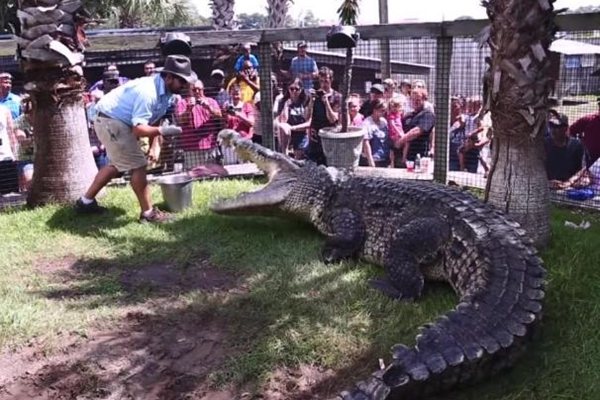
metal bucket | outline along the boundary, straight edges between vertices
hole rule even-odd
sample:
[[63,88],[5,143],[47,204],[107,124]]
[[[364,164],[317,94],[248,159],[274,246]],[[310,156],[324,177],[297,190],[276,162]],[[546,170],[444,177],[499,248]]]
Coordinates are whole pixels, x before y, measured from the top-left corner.
[[157,181],[161,188],[163,198],[170,211],[174,212],[178,212],[190,207],[192,203],[192,197],[193,179],[187,175],[183,174],[173,175],[161,177]]

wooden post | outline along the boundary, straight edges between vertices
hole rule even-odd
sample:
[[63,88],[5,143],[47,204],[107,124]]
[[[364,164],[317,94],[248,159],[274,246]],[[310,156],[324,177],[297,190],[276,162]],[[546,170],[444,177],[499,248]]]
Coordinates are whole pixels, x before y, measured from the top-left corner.
[[441,183],[446,184],[448,160],[448,136],[450,117],[450,93],[451,63],[453,44],[453,38],[448,36],[441,36],[437,38],[436,57],[435,106],[435,115],[436,119],[435,123],[434,180]]
[[[387,37],[379,41],[380,46],[381,58],[381,68],[382,80],[391,77],[391,62],[390,41]],[[388,0],[379,0],[379,20],[380,24],[389,24],[388,13]]]
[[260,130],[262,136],[263,146],[275,150],[275,139],[273,133],[273,88],[271,82],[272,67],[271,48],[271,44],[267,42],[260,42],[258,45],[258,51],[260,66],[259,70],[260,86],[260,108],[260,126],[255,126],[255,130]]

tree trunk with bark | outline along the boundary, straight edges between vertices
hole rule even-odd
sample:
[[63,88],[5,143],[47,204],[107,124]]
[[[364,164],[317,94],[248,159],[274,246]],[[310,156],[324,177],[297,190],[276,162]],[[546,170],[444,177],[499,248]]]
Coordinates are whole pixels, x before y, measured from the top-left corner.
[[[30,91],[34,109],[33,126],[35,149],[33,184],[28,196],[28,204],[35,206],[50,203],[69,203],[74,201],[86,191],[97,171],[91,150],[83,101],[84,81],[75,74],[64,76],[65,72],[61,70],[47,71],[43,73],[29,74],[29,81],[43,76],[45,80],[36,82],[36,90]],[[56,89],[64,85],[64,89]],[[70,81],[69,85],[64,83]]]
[[17,51],[26,80],[25,88],[31,97],[33,118],[32,123],[35,147],[33,182],[27,200],[29,205],[36,206],[52,202],[67,203],[72,202],[85,192],[97,172],[90,145],[83,99],[85,84],[82,67],[84,47],[87,43],[83,27],[91,16],[83,9],[80,0],[45,0],[41,7],[36,0],[20,0],[18,16],[21,24]]
[[555,15],[551,0],[492,0],[481,2],[486,8],[491,24],[486,38],[491,50],[491,57],[488,61],[488,69],[484,78],[485,109],[491,110],[493,131],[492,164],[487,183],[485,195],[485,200],[507,213],[523,227],[538,246],[547,245],[550,236],[549,213],[549,191],[544,162],[543,140],[549,105],[548,99],[552,83],[550,72],[549,47],[556,29],[554,22]]

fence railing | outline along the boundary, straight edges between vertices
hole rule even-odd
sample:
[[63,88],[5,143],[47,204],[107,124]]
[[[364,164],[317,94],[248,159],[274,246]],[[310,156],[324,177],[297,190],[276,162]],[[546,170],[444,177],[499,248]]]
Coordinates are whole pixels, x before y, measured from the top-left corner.
[[[358,27],[361,39],[355,51],[357,59],[352,88],[365,101],[368,96],[368,87],[389,77],[399,82],[404,79],[425,81],[435,113],[435,130],[431,142],[434,159],[433,180],[446,183],[451,180],[462,185],[481,187],[485,186],[487,147],[475,151],[460,146],[450,128],[455,111],[451,105],[455,98],[461,99],[464,114],[468,116],[482,90],[481,78],[485,70],[485,60],[490,50],[479,45],[478,35],[487,24],[488,20],[461,20],[435,23],[423,23],[368,25]],[[194,67],[199,76],[208,84],[211,70],[215,67],[215,50],[224,46],[250,42],[255,44],[253,51],[260,59],[260,110],[255,111],[254,117],[260,121],[256,131],[262,133],[262,143],[274,149],[279,145],[273,127],[277,95],[281,85],[269,85],[277,60],[273,58],[273,43],[283,42],[283,57],[279,61],[287,66],[295,53],[295,44],[304,40],[320,66],[328,66],[336,73],[334,87],[338,86],[343,68],[344,54],[326,48],[325,40],[329,27],[229,31],[212,31],[201,28],[183,28],[192,41]],[[599,55],[587,56],[578,62],[570,55],[558,55],[558,77],[556,102],[558,111],[567,114],[572,122],[587,113],[597,111],[595,96],[600,93],[600,78],[590,77],[589,73],[600,69]],[[88,33],[90,45],[86,55],[97,66],[110,54],[111,62],[128,65],[126,71],[135,71],[146,57],[157,57],[159,39],[166,30],[153,30],[113,31],[92,31]],[[600,44],[600,13],[560,15],[556,18],[562,34],[568,38],[594,44]],[[0,41],[0,57],[6,64],[16,51],[15,40],[4,37]],[[177,154],[177,143],[173,143],[170,150],[165,148],[163,171],[171,171]],[[600,209],[600,197],[596,194],[595,198],[584,203]],[[555,198],[567,201],[565,191],[556,191]],[[215,122],[220,128],[224,121]],[[390,71],[388,76],[381,71]]]

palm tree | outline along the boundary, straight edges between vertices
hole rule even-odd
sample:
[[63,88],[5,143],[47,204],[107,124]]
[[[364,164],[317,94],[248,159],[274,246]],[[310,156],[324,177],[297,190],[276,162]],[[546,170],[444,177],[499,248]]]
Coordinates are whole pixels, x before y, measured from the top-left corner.
[[[20,57],[26,83],[25,87],[30,94],[33,108],[32,123],[36,148],[34,162],[35,167],[32,186],[28,196],[28,203],[35,206],[51,202],[71,202],[80,196],[91,182],[97,171],[90,148],[83,98],[85,83],[81,67],[84,42],[83,23],[87,14],[80,8],[73,10],[69,7],[74,3],[59,1],[58,6],[64,10],[42,10],[38,15],[24,12],[29,7],[36,7],[36,0],[21,0],[18,5],[21,12],[21,27],[18,53]],[[45,32],[57,35],[60,40],[44,34],[38,26],[43,26],[37,21],[49,18],[49,15],[59,15],[64,24],[55,30],[62,32]],[[37,38],[37,45],[28,47]]]
[[234,6],[235,0],[210,0],[210,4],[213,12],[212,18],[213,22],[213,29],[218,30],[229,30],[233,29],[234,15]]
[[280,28],[285,26],[287,16],[290,4],[294,2],[291,0],[267,0],[267,13],[268,17],[267,24],[267,28]]
[[491,111],[494,133],[491,171],[488,178],[485,196],[487,201],[509,214],[523,226],[538,245],[545,245],[549,238],[549,191],[543,159],[544,155],[543,139],[548,109],[548,99],[552,82],[549,74],[550,62],[548,50],[557,29],[554,20],[553,1],[523,0],[519,1],[499,0],[482,1],[491,23],[487,41],[491,49],[489,68],[484,78],[484,92],[487,105]]
[[85,4],[93,15],[106,19],[106,25],[121,28],[137,28],[149,26],[175,26],[190,25],[194,24],[197,14],[193,11],[193,7],[189,0],[109,0],[101,2],[94,0],[86,0]]

